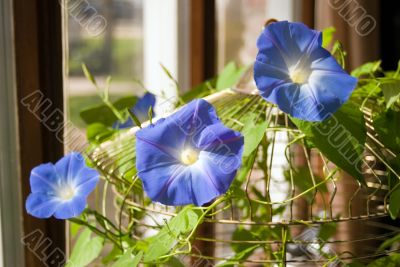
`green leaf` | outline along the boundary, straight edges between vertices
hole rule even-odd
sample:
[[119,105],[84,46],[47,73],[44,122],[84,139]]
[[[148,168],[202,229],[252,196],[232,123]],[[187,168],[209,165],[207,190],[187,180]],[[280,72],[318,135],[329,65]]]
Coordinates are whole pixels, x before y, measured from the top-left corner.
[[215,87],[216,85],[216,79],[214,78],[215,79],[208,80],[198,85],[197,85],[181,96],[182,101],[186,103],[187,103],[196,98],[201,98],[206,96],[210,94]]
[[335,42],[332,49],[332,54],[335,58],[340,66],[342,66],[343,69],[345,69],[345,63],[346,55],[347,55],[345,51],[344,52],[342,44],[339,41],[335,41]]
[[133,251],[132,247],[131,249],[128,249],[122,257],[120,257],[116,263],[111,266],[114,267],[134,267],[138,266],[139,263],[143,256],[143,251],[140,251],[135,257],[132,253]]
[[87,67],[83,62],[82,65],[82,69],[85,76],[91,83],[97,87],[97,85],[96,81],[94,77],[90,72]]
[[174,267],[185,267],[185,266],[181,261],[179,258],[175,257],[171,257],[165,264],[165,266]]
[[237,84],[247,67],[237,67],[235,63],[231,62],[227,64],[218,77],[216,85],[216,90],[219,91],[229,88],[230,88]]
[[337,30],[333,27],[328,27],[322,31],[322,47],[327,48],[331,43],[333,39],[334,34],[336,31]]
[[114,261],[119,256],[123,253],[121,249],[116,245],[114,245],[112,250],[104,257],[103,257],[101,261],[105,266]]
[[130,108],[134,106],[138,100],[138,97],[136,96],[128,96],[119,99],[113,103],[113,105],[117,110],[122,111],[126,109],[126,108]]
[[367,265],[367,267],[396,267],[400,266],[400,254],[396,253],[380,258]]
[[[308,190],[314,186],[309,168],[303,167],[296,168],[298,169],[292,171],[293,178],[295,185],[299,188],[300,192],[304,192]],[[327,188],[325,183],[324,183],[319,186],[318,185],[318,190],[322,192],[328,192]],[[308,200],[311,201],[314,196],[314,190],[303,196]],[[314,178],[317,184],[323,180],[321,178],[315,175],[314,174]],[[290,174],[287,170],[287,172],[285,172],[285,177],[286,177],[288,181],[290,178]]]
[[343,266],[348,267],[365,267],[365,265],[361,263],[356,260],[352,260],[354,261],[350,263],[344,263],[345,265]]
[[153,124],[152,119],[153,121],[153,108],[154,107],[150,106],[148,112],[148,116],[150,124]]
[[244,148],[243,157],[247,157],[257,148],[265,134],[265,132],[268,127],[268,123],[267,121],[263,121],[259,123],[256,123],[256,114],[250,114],[252,115],[248,117],[244,123],[244,126],[242,130],[242,133],[244,137]]
[[127,109],[128,112],[130,117],[133,121],[135,124],[136,125],[140,128],[142,128],[140,120],[138,119],[136,115],[131,109]]
[[330,222],[332,223],[327,223],[321,224],[321,228],[319,230],[318,234],[318,238],[324,241],[328,241],[328,239],[334,235],[336,233],[337,225],[335,222]]
[[363,101],[367,98],[377,98],[381,94],[381,90],[378,84],[377,80],[371,80],[373,81],[367,83],[360,86],[357,86],[353,93],[352,92],[351,98],[357,97],[361,99],[361,101]]
[[400,209],[400,188],[399,186],[396,190],[391,193],[390,198],[389,207],[389,211],[390,215],[393,220],[396,219],[399,213]]
[[[233,232],[232,236],[232,240],[235,241],[240,241],[253,240],[256,238],[255,237],[252,232],[246,229],[241,226],[237,226],[239,227]],[[244,243],[231,243],[231,247],[234,252],[237,253],[238,253],[251,247],[255,245],[254,244]]]
[[322,122],[315,123],[301,120],[294,118],[290,118],[292,121],[321,152],[331,161],[362,183],[365,183],[362,174],[362,166],[363,154],[366,137],[366,133],[363,114],[358,107],[350,102],[345,104],[331,117]]
[[242,165],[234,181],[234,183],[238,182],[239,184],[239,186],[244,182],[252,169],[255,161],[256,155],[257,157],[257,152],[254,152],[250,154],[250,156],[244,158]]
[[92,144],[99,144],[111,138],[116,132],[115,130],[100,123],[92,123],[94,124],[90,124],[87,128],[87,137],[88,141]]
[[180,91],[180,86],[178,82],[173,76],[166,66],[164,66],[161,62],[160,65],[163,71],[172,82],[174,83],[177,94],[175,95],[179,95],[179,94],[181,90]]
[[389,248],[394,244],[400,242],[400,234],[397,235],[391,238],[385,240],[380,246],[378,250],[378,251],[382,251],[387,248]]
[[400,80],[398,79],[390,79],[390,80],[382,82],[380,86],[380,87],[382,91],[386,102],[386,106],[388,109],[392,107],[400,98]]
[[109,91],[111,84],[112,79],[111,76],[108,76],[106,80],[106,83],[104,91],[104,98],[107,102],[109,99]]
[[78,224],[71,222],[69,223],[70,229],[70,233],[72,238],[75,238],[82,226]]
[[375,116],[373,120],[373,125],[376,132],[377,132],[379,141],[382,142],[385,147],[393,151],[394,153],[399,154],[400,152],[400,111],[395,111],[391,109],[380,113]]
[[375,72],[383,70],[380,68],[381,62],[380,60],[378,61],[370,62],[366,63],[355,69],[351,72],[351,75],[358,78],[362,76],[369,75],[373,77]]
[[[82,110],[80,113],[81,118],[85,121],[86,124],[98,123],[102,123],[106,126],[112,126],[118,119],[114,113],[106,104],[96,106],[92,107]],[[120,99],[113,103],[113,106],[119,111],[124,111],[125,109],[129,109],[133,107],[137,101],[138,98],[135,96],[125,97]]]
[[238,266],[239,263],[247,259],[260,245],[254,245],[244,250],[239,252],[232,257],[228,259],[224,262],[220,264],[216,265],[219,267],[231,267]]
[[193,209],[193,207],[188,206],[183,209],[162,228],[156,235],[151,237],[146,240],[149,243],[148,248],[144,256],[144,262],[152,262],[158,259],[158,258],[167,254],[173,249],[178,242],[180,237],[188,233],[192,230],[199,224],[199,220],[202,213],[203,212],[197,209]]
[[66,265],[66,267],[85,267],[98,257],[103,248],[103,239],[98,236],[91,238],[91,233],[90,229],[85,229],[80,235],[73,249],[69,260]]

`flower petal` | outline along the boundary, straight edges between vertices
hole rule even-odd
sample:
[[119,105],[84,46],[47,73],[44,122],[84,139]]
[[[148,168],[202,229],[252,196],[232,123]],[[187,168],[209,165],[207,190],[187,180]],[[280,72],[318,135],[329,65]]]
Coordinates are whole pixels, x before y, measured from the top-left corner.
[[206,127],[201,133],[197,143],[195,147],[202,151],[206,151],[223,156],[227,155],[234,154],[241,156],[241,150],[243,147],[244,140],[242,135],[238,132],[226,127],[221,123],[216,123]]
[[316,47],[321,46],[322,42],[322,34],[317,31],[309,29],[308,27],[301,23],[290,23],[287,21],[282,21],[273,23],[267,26],[264,31],[266,38],[265,42],[271,42],[277,47],[285,61],[288,67],[294,64],[304,55],[309,55],[312,50]]
[[299,85],[291,83],[284,83],[279,85],[272,90],[264,92],[261,93],[261,96],[269,102],[276,104],[277,104],[280,109],[285,112],[289,114],[292,106],[293,98],[294,95],[298,94],[299,86]]
[[[154,109],[154,105],[155,107],[156,100],[155,96],[151,93],[147,92],[140,98],[138,100],[135,105],[131,108],[131,110],[135,115],[141,123],[142,122],[146,121],[149,119],[148,114],[148,112],[151,106],[153,109],[153,117],[155,116]],[[112,126],[112,128],[117,129],[123,129],[132,127],[136,125],[130,117],[126,120],[126,121],[122,123],[119,121],[114,122]]]
[[30,177],[30,184],[32,193],[41,193],[50,194],[55,192],[60,182],[60,180],[58,176],[55,168],[53,164],[49,163],[45,164],[42,164],[32,169]]
[[[157,201],[164,204],[169,205],[180,205],[176,203],[182,203],[185,201],[183,200],[173,198],[169,199],[167,194],[170,184],[178,177],[184,173],[187,167],[180,164],[173,164],[164,163],[156,165],[152,165],[144,171],[140,171],[139,176],[143,183],[144,188],[147,194],[153,201]],[[186,193],[190,192],[186,187],[183,189]]]
[[258,89],[263,93],[268,95],[277,87],[283,84],[288,83],[292,83],[289,77],[288,70],[284,70],[278,69],[268,64],[258,61],[254,62],[254,77],[256,77],[255,81]]
[[260,36],[257,41],[257,46],[259,50],[259,53],[257,54],[256,61],[261,62],[265,64],[267,64],[277,69],[284,70],[288,71],[287,70],[287,64],[285,60],[286,57],[281,51],[275,44],[275,43],[271,41],[269,36],[264,31]]
[[[327,118],[345,103],[356,86],[357,80],[346,73],[327,50],[322,47],[322,33],[310,29],[302,23],[290,23],[286,21],[271,23],[265,28],[258,41],[259,52],[254,65],[254,78],[262,96],[266,100],[275,104],[283,111],[297,118],[309,121],[320,121]],[[277,64],[273,62],[279,62],[279,57],[283,58],[286,64],[286,73],[282,63]]]
[[343,74],[347,74],[337,62],[335,58],[325,49],[321,47],[317,48],[311,53],[310,58],[311,65],[310,66],[311,70],[323,70],[335,73]]
[[74,181],[74,187],[76,191],[77,194],[85,196],[89,195],[95,188],[96,187],[99,180],[100,175],[99,174],[96,170],[86,167],[82,169],[81,169]]
[[124,129],[129,128],[135,126],[135,125],[131,117],[129,117],[126,121],[122,123],[119,121],[114,122],[112,126],[113,129]]
[[71,200],[60,202],[60,203],[56,210],[54,214],[54,217],[58,219],[67,219],[75,217],[80,215],[84,210],[86,206],[86,197],[84,196],[77,195],[75,196]]
[[27,212],[31,215],[38,218],[48,218],[54,214],[54,213],[61,204],[60,200],[56,197],[40,193],[33,193],[28,196],[25,207],[26,207]]
[[[200,133],[207,125],[219,122],[219,120],[213,107],[206,100],[199,99],[191,102],[172,115],[164,119],[159,119],[156,123],[138,131],[136,134],[137,140],[137,154],[142,155],[137,158],[137,166],[138,170],[142,169],[143,163],[147,165],[147,161],[151,158],[160,156],[167,161],[174,161],[171,159],[164,158],[168,155],[176,160],[180,160],[180,153],[187,144],[194,144],[199,136],[198,133]],[[147,146],[152,146],[163,152],[164,155],[150,155],[146,156],[146,154],[140,151],[152,150]]]
[[200,169],[202,165],[198,164],[194,164],[194,165],[187,167],[174,178],[163,193],[159,198],[159,201],[168,205],[180,206],[181,205],[194,204],[197,206],[201,206],[211,201],[218,196],[224,193],[219,191],[216,187],[211,179]]
[[242,146],[239,152],[237,153],[222,154],[213,152],[202,152],[199,160],[200,164],[200,168],[203,174],[211,181],[215,188],[219,193],[219,195],[226,193],[230,186],[235,176],[238,169],[240,168],[241,164]]
[[313,90],[319,104],[321,104],[324,108],[326,113],[334,113],[348,100],[350,96],[357,84],[357,79],[345,73],[335,73],[323,71],[313,71],[310,77],[309,81],[309,85]]
[[197,164],[190,166],[174,166],[170,168],[165,167],[165,168],[150,171],[151,173],[168,174],[157,177],[157,179],[143,179],[145,191],[152,200],[167,205],[180,206],[189,204],[193,204],[200,206],[210,201],[216,197],[226,192],[220,192],[212,179],[200,169],[201,165]]
[[148,92],[141,98],[140,98],[133,108],[132,110],[139,120],[141,122],[148,120],[148,112],[151,106],[152,107],[154,108],[156,101],[156,99],[154,95]]
[[58,161],[55,165],[56,170],[59,177],[64,183],[72,184],[74,179],[76,178],[78,174],[86,165],[85,160],[81,154],[77,152],[71,152]]
[[[136,150],[137,154],[136,161],[139,176],[143,183],[146,193],[153,200],[168,205],[184,205],[189,204],[202,205],[227,191],[237,170],[240,165],[241,155],[243,148],[243,137],[237,132],[225,127],[219,120],[213,107],[207,102],[203,100],[194,100],[169,117],[137,132]],[[209,160],[212,154],[212,160],[239,158],[234,166],[230,160],[229,171],[225,171],[222,177],[212,176],[201,170],[203,160]],[[192,149],[199,152],[198,158],[190,165],[184,164],[181,160],[182,153],[188,149]]]

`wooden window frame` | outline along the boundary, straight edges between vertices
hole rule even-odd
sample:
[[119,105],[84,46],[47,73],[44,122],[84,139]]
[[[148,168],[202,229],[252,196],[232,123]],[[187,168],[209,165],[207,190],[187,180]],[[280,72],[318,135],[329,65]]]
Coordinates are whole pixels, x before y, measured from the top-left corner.
[[[62,30],[62,7],[57,0],[13,0],[13,7],[14,27],[16,84],[17,88],[19,125],[20,175],[22,204],[30,192],[29,178],[31,169],[44,162],[54,162],[63,156],[64,148],[62,143],[58,141],[55,132],[45,126],[46,116],[50,115],[56,109],[63,110],[63,53]],[[25,255],[25,266],[54,266],[54,251],[65,253],[66,244],[65,221],[55,219],[39,220],[27,214],[23,207],[23,228],[24,236],[34,233],[41,233],[40,240],[46,242],[35,247],[28,245],[24,245]],[[20,100],[35,92],[41,92],[46,100],[51,101],[51,106],[43,105],[33,114]],[[52,243],[47,249],[48,240]]]

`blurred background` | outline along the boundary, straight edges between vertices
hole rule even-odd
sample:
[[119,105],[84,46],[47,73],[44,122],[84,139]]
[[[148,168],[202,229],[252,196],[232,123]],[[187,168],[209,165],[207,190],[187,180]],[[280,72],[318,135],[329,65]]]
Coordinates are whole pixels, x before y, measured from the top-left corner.
[[[168,97],[173,97],[175,93],[171,87],[170,81],[159,65],[163,64],[178,81],[182,90],[187,90],[207,78],[212,77],[229,62],[233,61],[240,65],[250,65],[257,54],[256,41],[265,21],[272,18],[280,20],[301,21],[319,30],[333,26],[337,29],[335,37],[340,40],[349,55],[347,69],[351,69],[365,62],[382,58],[384,67],[390,69],[396,68],[400,42],[399,37],[394,33],[400,26],[397,4],[374,0],[370,1],[292,0],[224,0],[206,1],[152,0],[102,0],[98,1],[69,1],[69,7],[64,9],[64,17],[67,21],[65,32],[67,46],[65,50],[67,62],[67,85],[65,91],[69,101],[67,108],[70,118],[74,124],[81,126],[82,122],[77,115],[80,106],[95,103],[101,100],[91,97],[96,94],[95,88],[84,78],[81,66],[83,61],[95,76],[104,81],[109,74],[113,79],[111,95],[141,94],[143,87],[157,94],[164,90]],[[103,27],[92,28],[90,20],[101,15],[107,25]]]

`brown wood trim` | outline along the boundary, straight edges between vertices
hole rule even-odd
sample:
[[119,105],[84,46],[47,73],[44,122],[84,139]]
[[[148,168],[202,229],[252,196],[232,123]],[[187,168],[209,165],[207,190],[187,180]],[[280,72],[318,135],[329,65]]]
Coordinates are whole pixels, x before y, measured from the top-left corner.
[[[216,75],[216,50],[217,46],[216,33],[216,4],[215,0],[191,0],[190,5],[190,36],[191,50],[190,54],[191,74],[191,85],[195,86]],[[205,256],[213,256],[215,251],[215,243],[196,240],[193,245],[193,253]],[[197,232],[197,236],[213,238],[215,237],[215,224],[203,223],[199,228]],[[192,256],[191,262],[193,266],[213,266],[213,260],[206,260]]]
[[301,13],[300,18],[302,22],[311,28],[314,28],[315,26],[315,0],[301,0]]
[[192,0],[190,3],[190,32],[191,54],[190,52],[191,60],[191,82],[192,86],[196,85],[207,79],[214,77],[216,73],[216,7],[215,0]]
[[[18,105],[21,173],[21,190],[24,203],[30,191],[29,180],[29,175],[32,168],[44,162],[56,162],[63,154],[63,144],[57,140],[55,131],[46,127],[45,119],[53,112],[58,109],[63,111],[63,73],[62,50],[62,9],[58,0],[13,0],[14,13],[15,47],[17,92],[19,101]],[[26,266],[55,266],[53,260],[57,255],[51,253],[57,249],[65,252],[65,221],[52,219],[46,220],[36,219],[24,212],[23,217],[24,235],[40,230],[44,235],[41,240],[48,238],[51,242],[51,246],[46,249],[46,243],[36,249],[25,245],[25,258]],[[44,98],[49,100],[35,112],[36,116],[21,102],[23,98],[37,91],[41,92]],[[57,118],[53,117],[47,121],[47,126],[51,125],[49,120]]]

